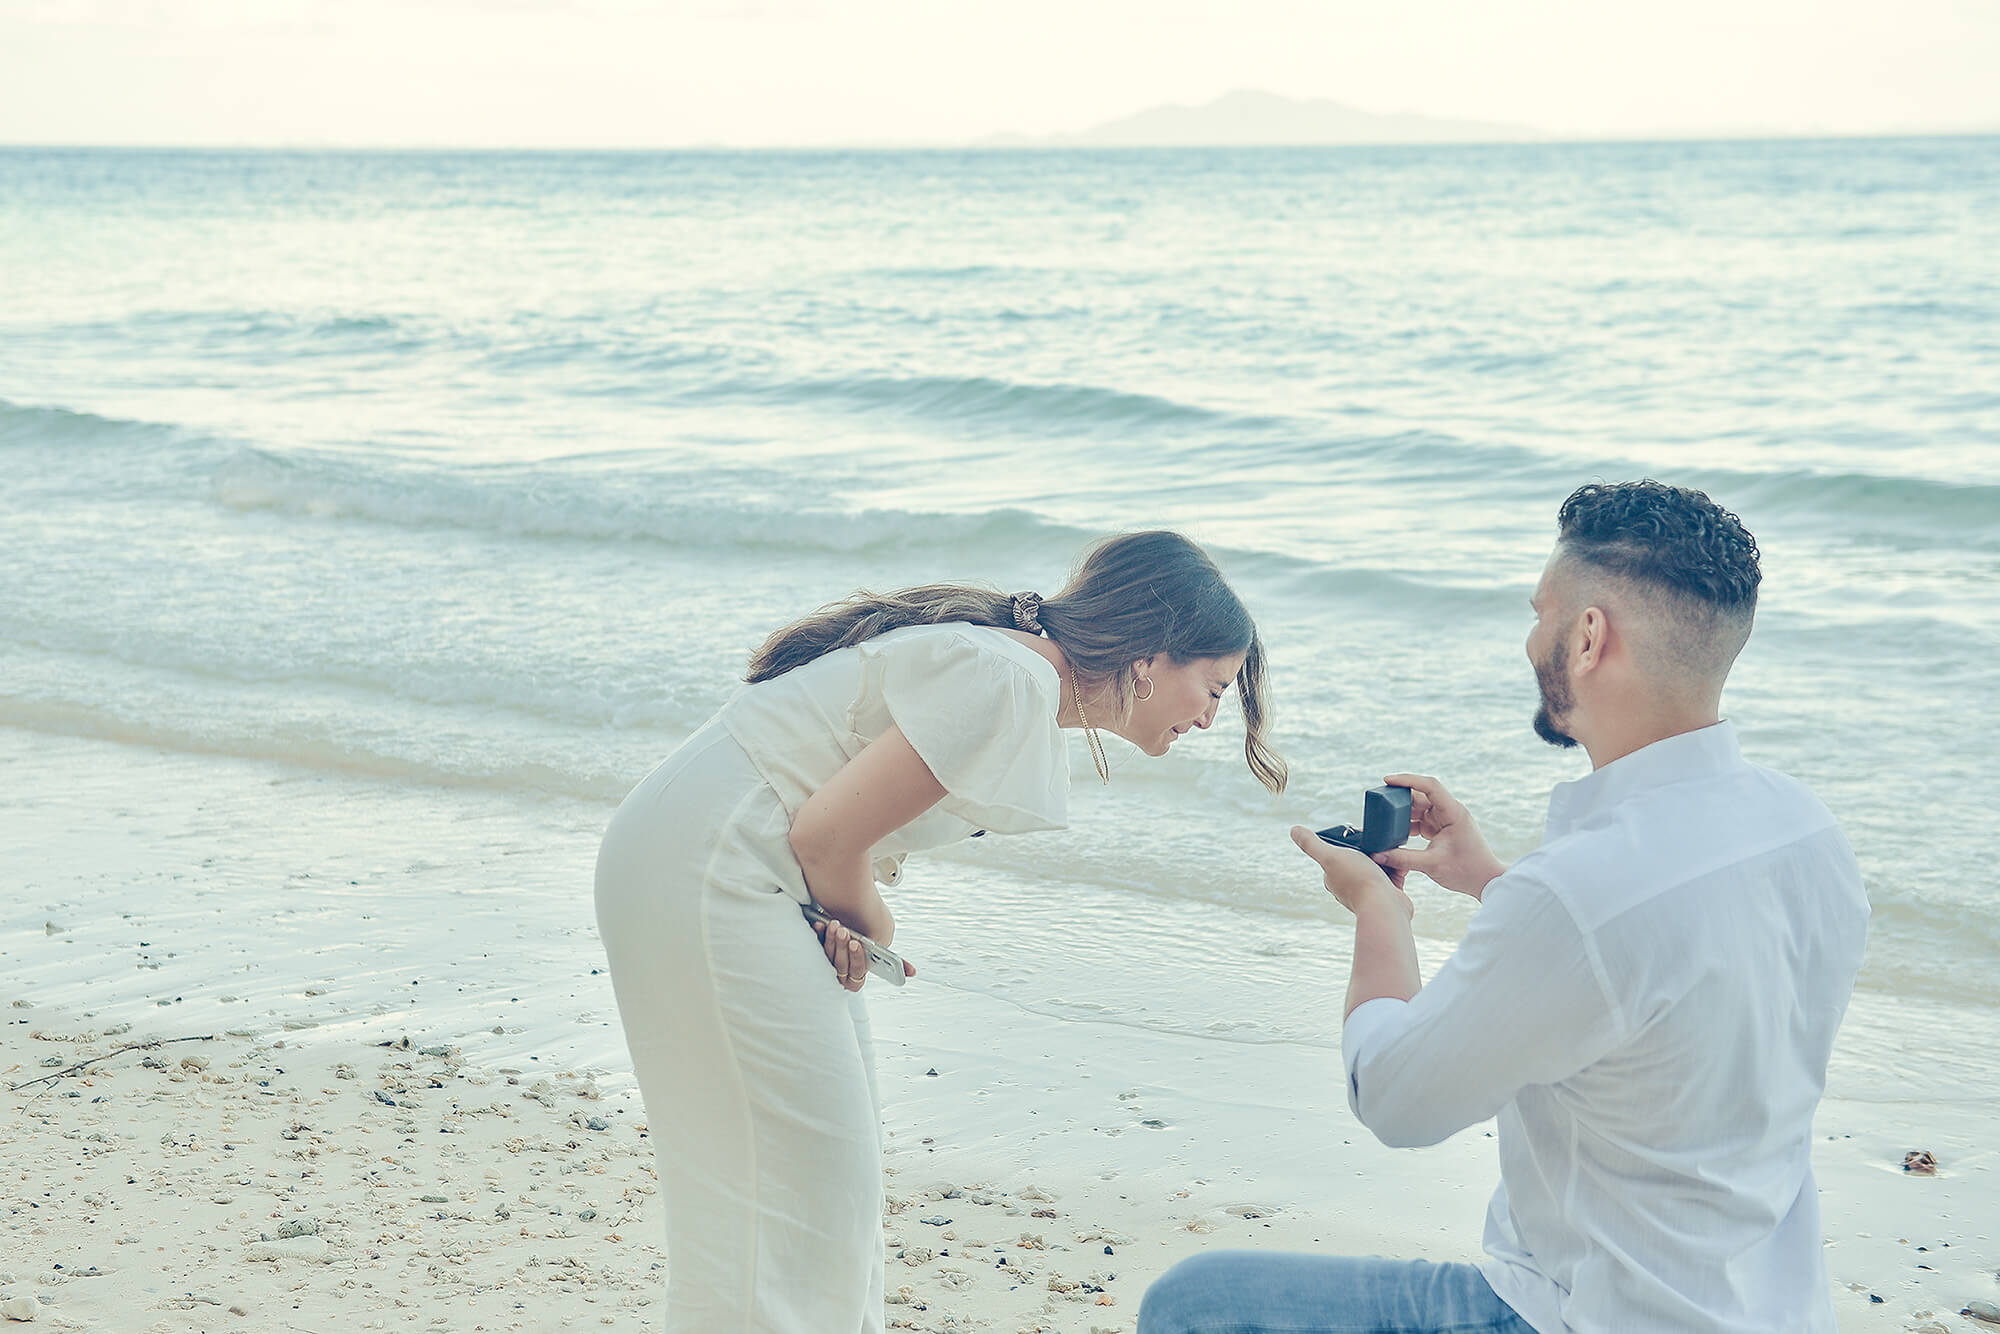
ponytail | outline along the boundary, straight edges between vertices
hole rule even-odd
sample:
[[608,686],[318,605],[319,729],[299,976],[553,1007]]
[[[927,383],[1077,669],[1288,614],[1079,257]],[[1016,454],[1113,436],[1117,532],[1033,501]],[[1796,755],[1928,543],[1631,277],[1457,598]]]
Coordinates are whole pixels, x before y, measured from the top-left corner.
[[850,647],[903,627],[959,622],[1008,628],[1015,625],[1012,599],[990,587],[977,585],[933,584],[880,595],[862,591],[825,606],[771,635],[752,657],[745,678],[750,684],[772,679],[831,652]]
[[752,683],[770,680],[825,655],[907,626],[964,623],[1042,633],[1055,643],[1092,693],[1108,695],[1121,715],[1127,715],[1136,697],[1133,663],[1163,654],[1178,662],[1245,654],[1236,682],[1245,724],[1245,760],[1256,779],[1274,793],[1284,790],[1288,767],[1264,740],[1270,717],[1264,646],[1246,609],[1201,547],[1178,533],[1162,530],[1113,535],[1090,549],[1060,592],[1045,599],[1031,593],[1007,595],[987,585],[933,584],[881,595],[862,591],[826,606],[771,635],[751,658],[745,679]]

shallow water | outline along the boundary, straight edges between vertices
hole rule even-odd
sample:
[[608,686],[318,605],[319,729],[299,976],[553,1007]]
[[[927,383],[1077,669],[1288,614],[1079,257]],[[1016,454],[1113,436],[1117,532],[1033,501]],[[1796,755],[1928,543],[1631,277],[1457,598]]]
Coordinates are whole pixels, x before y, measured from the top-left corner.
[[[913,873],[905,894],[944,975],[1017,1003],[1181,1025],[1137,998],[1171,992],[1176,941],[1215,935],[1246,952],[1241,991],[1216,982],[1201,1015],[1239,1041],[1329,1041],[1333,1028],[1285,999],[1286,984],[1331,986],[1328,907],[1283,836],[1288,823],[1354,819],[1357,789],[1406,766],[1445,775],[1509,855],[1534,845],[1548,786],[1581,770],[1532,738],[1527,601],[1564,495],[1583,480],[1651,475],[1703,487],[1743,515],[1766,551],[1760,624],[1725,702],[1754,758],[1805,778],[1846,823],[1877,907],[1863,990],[1983,1049],[2000,1010],[1993,809],[2000,776],[2000,140],[1944,140],[1129,153],[516,155],[0,151],[0,561],[0,728],[119,741],[202,762],[374,785],[385,842],[420,845],[430,824],[521,802],[583,830],[718,703],[769,628],[850,589],[964,576],[1049,591],[1090,536],[1124,526],[1176,525],[1209,542],[1265,629],[1294,789],[1274,802],[1246,774],[1226,723],[1161,763],[1123,754],[1107,792],[1079,781],[1073,831],[972,847]],[[589,838],[576,834],[563,862],[504,887],[587,934]],[[434,857],[395,901],[426,912],[496,889],[490,858]],[[304,866],[322,845],[274,817],[251,864]],[[996,913],[1043,953],[1018,974],[978,944]],[[1435,950],[1456,938],[1467,904],[1430,890],[1418,923]],[[283,886],[251,875],[232,891],[266,901]],[[242,819],[209,835],[220,849],[250,838]]]

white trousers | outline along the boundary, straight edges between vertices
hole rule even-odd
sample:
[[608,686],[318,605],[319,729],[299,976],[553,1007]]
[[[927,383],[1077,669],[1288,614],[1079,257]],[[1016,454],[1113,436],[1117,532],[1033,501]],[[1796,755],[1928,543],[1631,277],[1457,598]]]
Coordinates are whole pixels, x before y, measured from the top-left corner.
[[596,911],[621,1017],[655,1149],[667,1222],[667,1334],[879,1334],[884,1323],[881,1145],[871,1039],[860,995],[844,992],[799,907],[807,891],[788,842],[789,819],[781,804],[724,727],[711,721],[628,795],[607,829],[596,868]]

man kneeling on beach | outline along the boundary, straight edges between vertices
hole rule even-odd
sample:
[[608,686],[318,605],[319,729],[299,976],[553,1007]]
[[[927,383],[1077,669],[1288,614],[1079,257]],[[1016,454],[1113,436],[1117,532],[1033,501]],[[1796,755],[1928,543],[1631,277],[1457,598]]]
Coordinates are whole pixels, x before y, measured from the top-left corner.
[[[1833,1040],[1862,955],[1868,906],[1852,852],[1828,811],[1796,781],[1746,762],[1718,704],[1727,673],[1750,632],[1760,574],[1755,542],[1738,521],[1699,492],[1648,482],[1579,488],[1560,508],[1560,538],[1532,600],[1537,619],[1526,645],[1543,697],[1534,728],[1549,743],[1586,748],[1594,772],[1554,790],[1542,847],[1503,869],[1466,811],[1435,779],[1404,775],[1387,781],[1412,788],[1413,827],[1429,845],[1364,857],[1294,829],[1294,840],[1323,866],[1326,886],[1356,917],[1343,1043],[1350,1102],[1357,1117],[1389,1146],[1426,1146],[1497,1115],[1501,1169],[1478,1265],[1244,1252],[1207,1253],[1175,1266],[1146,1293],[1139,1334],[1533,1331],[1537,1334],[1835,1331],[1810,1160],[1810,1130]],[[1482,901],[1456,953],[1423,985],[1401,882],[1408,869]]]

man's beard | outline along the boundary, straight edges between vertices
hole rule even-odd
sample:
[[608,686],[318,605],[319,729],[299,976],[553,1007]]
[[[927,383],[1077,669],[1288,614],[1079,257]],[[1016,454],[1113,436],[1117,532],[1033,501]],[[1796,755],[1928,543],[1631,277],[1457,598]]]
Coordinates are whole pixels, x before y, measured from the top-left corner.
[[1533,719],[1533,728],[1537,735],[1548,744],[1561,748],[1574,748],[1579,742],[1556,725],[1555,719],[1568,713],[1574,707],[1574,699],[1567,673],[1567,641],[1561,640],[1544,660],[1534,664],[1541,701]]

